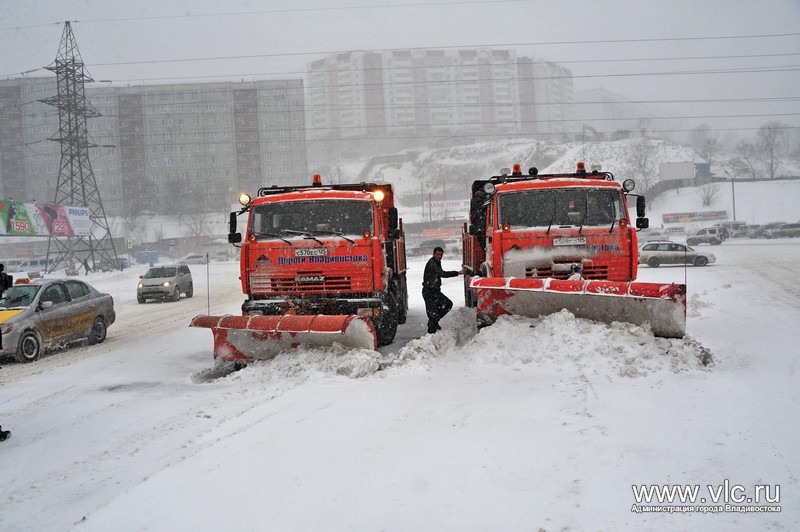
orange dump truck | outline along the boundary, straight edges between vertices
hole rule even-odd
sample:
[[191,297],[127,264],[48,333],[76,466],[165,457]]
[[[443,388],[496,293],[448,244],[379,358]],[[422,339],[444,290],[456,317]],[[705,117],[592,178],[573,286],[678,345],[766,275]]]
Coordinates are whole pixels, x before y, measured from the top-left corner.
[[[215,341],[214,356],[230,362],[269,358],[282,350],[303,345],[325,346],[338,343],[351,347],[374,349],[392,342],[398,326],[406,321],[408,301],[404,231],[396,209],[392,185],[369,183],[323,185],[319,175],[315,175],[311,186],[274,186],[260,189],[254,198],[242,195],[242,211],[231,213],[229,242],[241,246],[240,277],[245,298],[241,316],[197,316],[191,326],[212,328]],[[244,234],[237,232],[237,217],[248,213]]]
[[540,175],[534,167],[524,176],[518,164],[497,176],[473,182],[469,225],[465,224],[463,234],[463,262],[472,272],[465,279],[466,306],[476,307],[479,325],[491,324],[502,314],[517,314],[536,317],[566,309],[577,316],[608,323],[619,321],[643,325],[647,322],[656,336],[684,337],[686,321],[686,286],[681,284],[637,282],[638,253],[636,228],[648,228],[644,196],[637,196],[635,228],[629,216],[627,200],[634,187],[633,180],[618,183],[611,173],[597,170],[587,172],[582,162],[575,173]]

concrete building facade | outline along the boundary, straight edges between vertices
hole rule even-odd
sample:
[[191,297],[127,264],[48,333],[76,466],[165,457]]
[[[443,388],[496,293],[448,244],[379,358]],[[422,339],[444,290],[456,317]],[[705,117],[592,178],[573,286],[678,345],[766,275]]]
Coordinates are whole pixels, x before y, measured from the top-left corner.
[[[254,194],[259,187],[275,184],[299,184],[308,180],[305,130],[304,89],[302,79],[265,81],[197,83],[96,88],[86,88],[87,101],[103,116],[87,120],[88,136],[98,147],[90,149],[90,160],[106,214],[123,216],[149,213],[179,214],[191,204],[193,210],[226,212],[242,191]],[[60,144],[47,139],[58,137],[58,110],[38,101],[56,94],[56,78],[20,78],[0,81],[0,193],[4,197],[41,202],[53,201],[60,165]]]
[[309,137],[316,139],[338,139],[379,136],[402,138],[408,135],[435,135],[459,133],[500,134],[510,132],[541,134],[558,134],[571,132],[576,128],[569,121],[572,117],[572,76],[570,71],[551,63],[517,56],[515,50],[471,49],[422,49],[373,52],[363,51],[335,54],[308,64],[308,110]]

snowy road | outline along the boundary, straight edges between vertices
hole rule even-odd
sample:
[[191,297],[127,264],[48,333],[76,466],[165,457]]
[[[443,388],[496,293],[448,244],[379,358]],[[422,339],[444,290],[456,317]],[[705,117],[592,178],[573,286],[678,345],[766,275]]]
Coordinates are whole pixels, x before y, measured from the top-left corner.
[[[703,529],[799,529],[800,521],[796,415],[800,397],[796,389],[800,310],[800,240],[762,241],[741,240],[713,247],[718,263],[705,268],[641,267],[639,280],[689,282],[688,339],[666,343],[635,327],[597,325],[560,314],[543,320],[510,320],[473,334],[470,311],[461,308],[461,278],[445,280],[444,289],[457,304],[439,336],[424,336],[424,309],[418,292],[424,261],[411,263],[412,310],[395,343],[381,350],[384,356],[400,356],[404,363],[371,375],[375,353],[307,350],[209,382],[197,381],[192,376],[211,365],[211,333],[187,327],[192,316],[209,311],[204,267],[194,266],[195,297],[175,303],[136,304],[134,285],[138,271],[92,276],[90,282],[114,295],[119,317],[103,345],[77,347],[47,356],[33,365],[4,361],[0,370],[0,424],[15,431],[12,439],[0,445],[0,527],[4,530],[236,530],[358,530]],[[782,486],[781,514],[643,515],[632,512],[632,484],[716,485],[726,479],[750,487],[757,484]],[[236,263],[211,264],[211,313],[236,313],[242,300]],[[696,357],[709,351],[715,360],[713,367],[703,367]]]

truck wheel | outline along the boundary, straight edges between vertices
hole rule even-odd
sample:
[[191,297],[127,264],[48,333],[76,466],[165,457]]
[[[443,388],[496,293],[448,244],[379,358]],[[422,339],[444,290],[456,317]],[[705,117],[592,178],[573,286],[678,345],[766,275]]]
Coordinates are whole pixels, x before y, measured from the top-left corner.
[[648,266],[652,267],[650,268],[655,268],[659,267],[661,262],[659,258],[655,257],[651,257],[647,262]]
[[473,290],[469,288],[470,277],[465,275],[463,280],[464,284],[465,306],[468,308],[472,308],[477,306],[476,298]]
[[398,306],[396,298],[391,292],[386,297],[385,306],[386,310],[375,324],[379,347],[391,344],[396,334],[398,323]]
[[35,331],[30,330],[23,333],[19,341],[18,349],[15,355],[15,359],[19,362],[32,362],[38,360],[41,355],[41,343],[38,336]]
[[398,320],[398,324],[403,324],[407,322],[408,304],[408,297],[407,286],[405,277],[402,277],[400,281],[396,292],[397,296]]

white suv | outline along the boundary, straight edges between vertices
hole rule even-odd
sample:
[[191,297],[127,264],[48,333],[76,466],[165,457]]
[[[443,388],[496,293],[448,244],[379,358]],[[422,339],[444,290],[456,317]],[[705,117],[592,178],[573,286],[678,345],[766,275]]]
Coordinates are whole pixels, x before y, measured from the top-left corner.
[[721,244],[724,239],[723,234],[724,228],[718,227],[708,227],[710,228],[701,229],[695,233],[688,236],[687,239],[687,245],[692,246],[704,243],[715,245]]
[[207,264],[207,254],[196,253],[194,254],[190,254],[186,255],[177,261],[178,263],[189,264]]

